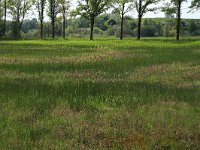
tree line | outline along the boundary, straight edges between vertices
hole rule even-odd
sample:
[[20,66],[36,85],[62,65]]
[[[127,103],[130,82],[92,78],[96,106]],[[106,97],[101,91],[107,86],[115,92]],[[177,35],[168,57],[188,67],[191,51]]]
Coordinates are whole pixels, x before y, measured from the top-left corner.
[[[121,41],[124,37],[124,24],[126,15],[131,11],[135,10],[138,14],[137,25],[137,37],[138,41],[141,37],[142,29],[142,24],[143,16],[148,12],[153,12],[157,13],[159,11],[165,12],[166,16],[173,18],[175,15],[176,21],[176,40],[180,40],[181,22],[181,16],[182,6],[184,2],[187,2],[187,0],[169,0],[169,2],[162,0],[78,0],[76,9],[72,10],[70,9],[71,5],[70,0],[0,0],[0,37],[6,37],[7,25],[10,21],[8,21],[8,16],[12,18],[13,36],[17,39],[21,39],[21,33],[22,27],[24,23],[25,18],[31,10],[33,8],[37,9],[38,17],[40,24],[40,38],[43,39],[44,37],[44,18],[47,17],[50,19],[51,33],[52,38],[55,38],[55,33],[56,29],[55,25],[58,18],[62,20],[62,35],[64,39],[66,35],[66,24],[68,16],[74,16],[72,17],[80,16],[88,21],[90,25],[90,40],[94,40],[94,27],[98,17],[103,13],[108,10],[112,10],[112,14],[119,16],[120,22],[120,37]],[[189,6],[190,11],[195,11],[200,10],[200,0],[192,0],[190,7]],[[161,7],[157,7],[159,3],[163,3]]]

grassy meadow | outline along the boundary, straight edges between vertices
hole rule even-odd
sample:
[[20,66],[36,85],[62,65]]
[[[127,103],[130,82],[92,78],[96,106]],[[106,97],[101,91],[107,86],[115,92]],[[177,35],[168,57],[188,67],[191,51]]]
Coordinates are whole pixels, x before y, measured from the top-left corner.
[[34,149],[63,150],[112,149],[157,150],[200,150],[200,40],[196,39],[185,39],[179,42],[169,39],[144,39],[140,41],[129,39],[122,41],[116,39],[109,38],[90,41],[83,39],[50,40],[38,41],[0,41],[0,150],[21,150]]

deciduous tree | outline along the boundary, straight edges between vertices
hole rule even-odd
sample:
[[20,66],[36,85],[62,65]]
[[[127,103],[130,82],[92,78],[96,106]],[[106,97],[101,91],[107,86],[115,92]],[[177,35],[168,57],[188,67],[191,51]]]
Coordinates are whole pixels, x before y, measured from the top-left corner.
[[181,22],[181,13],[182,3],[188,1],[186,0],[171,0],[170,3],[166,3],[165,6],[164,8],[163,6],[163,11],[165,11],[165,13],[170,15],[172,14],[176,14],[177,21],[176,26],[176,39],[177,41],[180,40],[180,36]]
[[7,15],[7,0],[4,0],[4,4],[3,2],[4,8],[4,24],[3,35],[6,36],[6,29]]
[[152,7],[153,5],[151,4],[155,4],[154,5],[158,3],[160,0],[134,0],[134,5],[135,3],[136,10],[138,14],[138,32],[137,39],[139,39],[140,41],[141,35],[141,26],[142,18],[146,13],[151,11],[152,12],[156,11],[158,8],[156,7]]
[[40,35],[41,39],[43,39],[44,33],[44,23],[43,25],[44,19],[44,12],[46,1],[47,0],[36,0],[35,5],[36,3],[36,7],[38,11],[38,14],[40,22]]
[[111,1],[112,0],[79,0],[78,2],[78,6],[75,13],[77,14],[75,15],[79,15],[86,18],[86,19],[90,20],[90,25],[91,29],[90,36],[90,40],[93,40],[93,35],[94,25],[96,17],[105,11],[110,7]]
[[30,9],[33,3],[33,1],[31,0],[8,0],[9,6],[8,5],[10,15],[11,15],[13,20],[15,24],[15,35],[14,35],[18,40],[21,36],[21,33],[20,35],[22,25],[25,17],[27,13]]
[[0,12],[1,26],[1,31],[3,36],[7,35],[6,34],[6,25],[7,11],[7,0],[0,0]]
[[2,22],[4,21],[2,21],[3,17],[3,10],[2,3],[3,5],[2,0],[0,0],[0,39],[2,36],[2,30],[3,26]]
[[0,19],[4,18],[3,17],[3,7],[2,4],[3,6],[3,1],[1,0],[0,1]]
[[114,9],[114,11],[112,12],[119,14],[120,16],[121,21],[120,40],[124,39],[123,38],[124,21],[124,17],[127,13],[133,9],[133,5],[130,3],[134,1],[132,0],[114,0],[114,5],[113,3]]
[[190,8],[193,9],[200,10],[200,0],[192,0]]
[[66,20],[67,16],[69,13],[70,4],[70,0],[59,0],[60,7],[60,11],[62,15],[63,23],[63,38],[67,37],[66,36]]
[[56,18],[59,13],[59,1],[57,0],[48,0],[48,5],[49,3],[48,8],[48,14],[51,20],[52,32],[52,38],[55,38],[55,24]]

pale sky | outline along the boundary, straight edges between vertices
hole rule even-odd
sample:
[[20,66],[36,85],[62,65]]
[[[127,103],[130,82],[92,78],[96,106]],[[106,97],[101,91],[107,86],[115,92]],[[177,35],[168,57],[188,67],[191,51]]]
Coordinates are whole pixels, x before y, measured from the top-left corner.
[[[196,19],[200,19],[200,11],[193,12],[193,13],[188,11],[191,9],[187,8],[190,6],[191,2],[191,0],[187,0],[187,2],[184,2],[182,8],[182,18],[189,18]],[[155,13],[157,14],[150,12],[152,13],[149,13],[145,14],[144,18],[157,18],[164,17],[164,13],[160,12]],[[37,18],[35,16],[37,16],[37,10],[36,12],[35,8],[33,8],[34,10],[28,15],[30,19],[30,16],[34,16],[33,18]],[[74,0],[70,3],[72,3],[72,9],[75,9],[77,4],[77,0]],[[137,13],[133,11],[134,12],[130,12],[129,15],[135,17],[133,18],[137,18]],[[48,20],[48,17],[46,17],[45,20]],[[169,0],[165,0],[166,2]],[[159,5],[158,6],[159,8]]]

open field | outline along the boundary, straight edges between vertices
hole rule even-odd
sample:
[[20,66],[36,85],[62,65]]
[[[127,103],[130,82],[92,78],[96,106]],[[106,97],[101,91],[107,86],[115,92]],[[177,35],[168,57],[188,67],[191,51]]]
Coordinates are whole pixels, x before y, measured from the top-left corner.
[[195,39],[178,42],[168,39],[164,40],[152,39],[147,39],[140,41],[129,39],[122,41],[111,39],[91,41],[76,39],[71,40],[21,41],[0,41],[0,150],[50,149],[54,150],[67,149],[71,150],[76,149],[128,149],[147,150],[151,149],[156,150],[190,150],[200,150],[200,40]]

